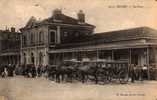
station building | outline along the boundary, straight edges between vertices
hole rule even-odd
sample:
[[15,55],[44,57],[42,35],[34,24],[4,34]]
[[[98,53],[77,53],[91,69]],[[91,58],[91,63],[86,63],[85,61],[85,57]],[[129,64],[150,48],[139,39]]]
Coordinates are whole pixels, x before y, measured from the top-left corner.
[[53,64],[51,63],[55,60],[52,59],[54,53],[50,53],[55,50],[56,50],[57,47],[62,44],[71,43],[74,41],[72,40],[79,40],[93,33],[95,26],[85,23],[85,16],[83,12],[84,11],[80,11],[77,16],[78,16],[78,19],[77,19],[64,15],[61,10],[57,9],[53,11],[52,16],[48,18],[41,21],[36,20],[36,18],[32,16],[26,25],[26,26],[20,29],[22,33],[22,37],[21,42],[22,46],[21,47],[21,64],[33,64],[38,65],[43,64],[41,65]]
[[24,27],[20,29],[22,33],[21,46],[21,64],[30,64],[41,65],[58,64],[62,62],[60,61],[74,59],[81,60],[86,59],[93,60],[97,59],[114,60],[127,60],[131,64],[135,64],[139,66],[146,66],[149,68],[150,65],[155,65],[156,67],[157,61],[157,30],[147,27],[139,27],[128,29],[108,32],[96,33],[94,32],[95,26],[90,24],[86,23],[84,11],[78,11],[77,18],[73,18],[66,15],[62,13],[61,9],[56,9],[49,18],[39,21],[35,17],[31,17],[30,19]]

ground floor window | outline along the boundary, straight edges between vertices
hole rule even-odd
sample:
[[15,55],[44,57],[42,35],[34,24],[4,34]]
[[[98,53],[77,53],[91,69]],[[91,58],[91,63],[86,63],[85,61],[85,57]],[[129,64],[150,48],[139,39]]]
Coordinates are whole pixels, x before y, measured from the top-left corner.
[[27,54],[23,53],[23,63],[25,66],[26,62],[26,55]]
[[43,53],[41,51],[39,54],[39,65],[42,65],[43,63]]
[[35,60],[34,53],[31,53],[31,63],[34,64]]

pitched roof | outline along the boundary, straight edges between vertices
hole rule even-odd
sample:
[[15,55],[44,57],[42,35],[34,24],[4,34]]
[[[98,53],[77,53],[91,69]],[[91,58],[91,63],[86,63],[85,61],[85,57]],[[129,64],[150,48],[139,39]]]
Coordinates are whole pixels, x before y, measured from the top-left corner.
[[78,25],[85,26],[89,26],[94,28],[96,26],[86,23],[87,22],[83,23],[79,23],[79,20],[74,18],[61,13],[58,17],[59,17],[59,20],[57,20],[53,17],[55,16],[52,16],[48,18],[41,21],[36,20],[36,18],[35,17],[31,17],[24,28],[29,28],[40,25],[40,24],[44,24],[59,23],[63,24]]
[[105,43],[106,42],[118,41],[125,40],[135,39],[142,38],[156,38],[157,40],[157,30],[147,27],[138,27],[136,28],[127,29],[123,30],[115,31],[108,32],[98,33],[94,34],[91,38],[93,41],[93,39],[95,40],[99,40],[103,39]]
[[25,27],[28,27],[29,28],[38,23],[37,22],[37,21],[35,17],[33,16],[32,16],[27,23]]
[[[79,22],[78,20],[72,17],[68,16],[64,14],[60,14],[60,19],[59,17],[60,21],[55,21],[53,16],[46,19],[41,22],[55,23],[69,24],[74,25],[80,25]],[[87,23],[82,23],[81,25],[86,25],[95,27],[92,25]]]
[[120,41],[126,40],[141,39],[146,38],[144,39],[148,38],[153,39],[157,39],[157,30],[147,27],[136,27],[138,28],[134,28],[122,30],[107,32],[97,33],[87,36],[83,38],[76,39],[70,42],[72,43],[70,44],[71,43],[67,44],[62,44],[59,46],[63,47],[61,46],[65,47],[66,45],[66,47],[70,46],[68,47],[73,46],[78,46],[79,44],[84,45],[93,45],[105,43],[110,43]]

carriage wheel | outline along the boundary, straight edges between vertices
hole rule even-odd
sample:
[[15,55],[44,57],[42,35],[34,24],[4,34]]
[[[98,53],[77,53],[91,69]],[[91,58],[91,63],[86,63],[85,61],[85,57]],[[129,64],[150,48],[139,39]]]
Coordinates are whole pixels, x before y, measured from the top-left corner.
[[122,71],[120,72],[118,78],[119,76],[119,81],[122,85],[123,84],[127,83],[129,79],[128,72],[126,71]]

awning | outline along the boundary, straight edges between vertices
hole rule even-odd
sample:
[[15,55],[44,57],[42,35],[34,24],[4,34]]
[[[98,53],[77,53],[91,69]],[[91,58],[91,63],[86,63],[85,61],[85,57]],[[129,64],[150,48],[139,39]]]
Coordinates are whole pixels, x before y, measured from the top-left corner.
[[150,46],[157,46],[157,44],[153,43],[136,43],[132,44],[112,44],[108,45],[102,44],[104,45],[89,46],[80,47],[65,49],[59,49],[48,51],[48,53],[57,53],[72,52],[87,51],[104,50],[110,50],[119,49],[123,49],[138,48],[146,48]]

